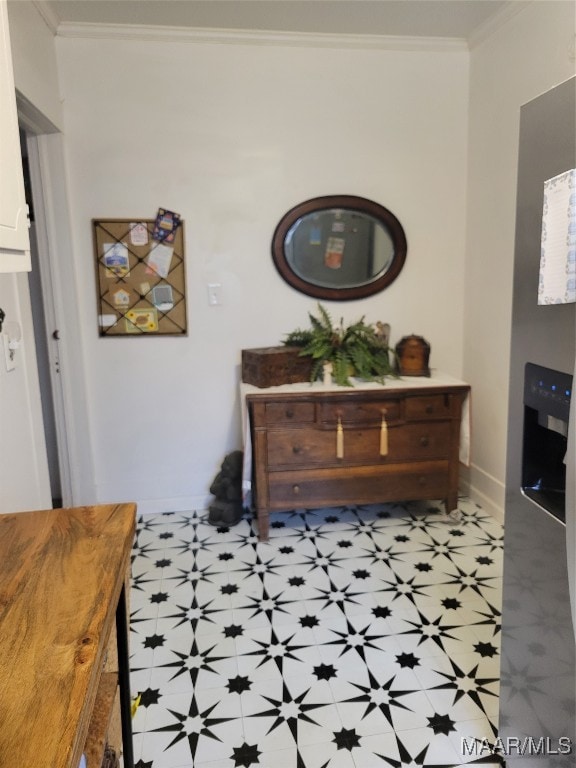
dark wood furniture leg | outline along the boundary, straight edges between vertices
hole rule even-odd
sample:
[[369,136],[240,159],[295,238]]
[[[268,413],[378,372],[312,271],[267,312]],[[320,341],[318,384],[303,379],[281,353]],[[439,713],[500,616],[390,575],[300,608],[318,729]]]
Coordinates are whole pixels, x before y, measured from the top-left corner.
[[259,541],[266,542],[269,540],[269,510],[256,507],[256,511],[258,530],[258,537]]

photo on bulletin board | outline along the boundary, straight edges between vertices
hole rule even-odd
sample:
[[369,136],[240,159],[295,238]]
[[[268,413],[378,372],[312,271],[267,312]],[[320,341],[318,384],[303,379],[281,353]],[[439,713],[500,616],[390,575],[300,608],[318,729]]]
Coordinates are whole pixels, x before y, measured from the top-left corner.
[[100,336],[131,336],[187,335],[187,325],[184,250],[184,221],[178,220],[176,228],[171,230],[170,238],[163,238],[159,232],[156,219],[92,219],[98,296],[98,327]]

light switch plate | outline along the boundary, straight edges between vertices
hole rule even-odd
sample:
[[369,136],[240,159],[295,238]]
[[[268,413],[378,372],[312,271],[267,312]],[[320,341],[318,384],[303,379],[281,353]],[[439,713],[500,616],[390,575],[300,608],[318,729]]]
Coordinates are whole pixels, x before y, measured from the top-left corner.
[[13,355],[11,358],[9,346],[9,339],[7,334],[3,333],[1,334],[4,351],[5,360],[6,366],[6,370],[9,372],[16,368],[16,363]]
[[208,291],[208,304],[211,306],[217,306],[222,304],[222,285],[219,283],[208,283],[207,287]]

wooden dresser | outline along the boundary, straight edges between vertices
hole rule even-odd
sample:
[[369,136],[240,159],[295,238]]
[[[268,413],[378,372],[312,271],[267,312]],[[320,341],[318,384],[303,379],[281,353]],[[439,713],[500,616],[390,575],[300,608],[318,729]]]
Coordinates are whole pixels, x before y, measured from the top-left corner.
[[131,732],[126,594],[135,526],[135,504],[119,504],[0,515],[0,768],[77,768],[84,753],[88,768],[100,767],[107,740],[123,758],[125,768],[134,768]]
[[[321,383],[297,384],[261,389],[243,383],[241,390],[246,408],[245,433],[246,473],[251,475],[254,507],[257,511],[260,540],[268,540],[269,511],[406,500],[443,499],[448,513],[457,508],[461,429],[467,426],[467,413],[462,410],[471,389],[464,382],[435,373],[429,378],[389,379],[385,385],[368,383],[353,387],[327,387]],[[251,481],[245,477],[245,487]]]

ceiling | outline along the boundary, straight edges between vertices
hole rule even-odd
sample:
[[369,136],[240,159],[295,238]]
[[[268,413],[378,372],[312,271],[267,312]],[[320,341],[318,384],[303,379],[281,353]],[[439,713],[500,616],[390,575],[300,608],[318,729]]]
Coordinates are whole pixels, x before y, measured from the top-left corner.
[[508,7],[521,5],[521,0],[45,0],[44,4],[50,8],[56,23],[120,24],[219,29],[269,31],[296,33],[404,36],[468,39],[478,29]]

